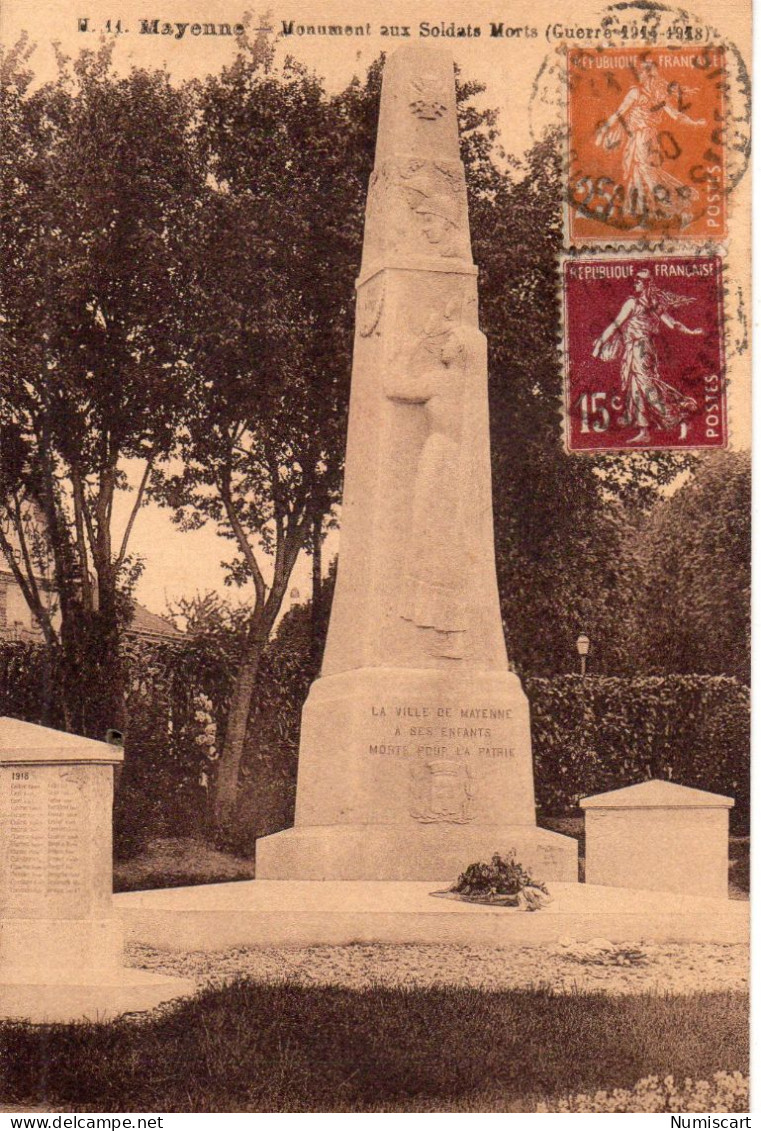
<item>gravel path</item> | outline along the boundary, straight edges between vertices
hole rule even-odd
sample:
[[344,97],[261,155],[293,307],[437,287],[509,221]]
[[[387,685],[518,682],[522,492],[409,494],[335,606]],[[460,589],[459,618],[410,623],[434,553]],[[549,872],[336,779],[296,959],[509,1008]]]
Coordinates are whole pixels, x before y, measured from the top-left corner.
[[238,948],[210,954],[203,952],[175,953],[138,945],[128,947],[127,961],[140,967],[195,979],[199,985],[224,982],[242,975],[258,981],[271,982],[288,979],[303,985],[341,985],[355,990],[375,985],[398,986],[468,985],[493,990],[544,985],[561,992],[597,989],[608,993],[683,992],[748,989],[749,951],[745,945],[643,943],[630,946],[598,940],[587,943],[565,940],[550,946],[501,949],[463,946],[373,945],[325,946],[302,948]]

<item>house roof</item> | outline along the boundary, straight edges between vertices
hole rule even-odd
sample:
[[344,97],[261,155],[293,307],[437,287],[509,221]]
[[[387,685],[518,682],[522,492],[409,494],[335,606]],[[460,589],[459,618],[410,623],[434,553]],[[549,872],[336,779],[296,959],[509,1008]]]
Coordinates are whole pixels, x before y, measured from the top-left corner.
[[134,635],[153,638],[172,639],[179,639],[183,638],[183,633],[178,629],[167,619],[151,612],[141,605],[136,603],[131,621],[127,631]]

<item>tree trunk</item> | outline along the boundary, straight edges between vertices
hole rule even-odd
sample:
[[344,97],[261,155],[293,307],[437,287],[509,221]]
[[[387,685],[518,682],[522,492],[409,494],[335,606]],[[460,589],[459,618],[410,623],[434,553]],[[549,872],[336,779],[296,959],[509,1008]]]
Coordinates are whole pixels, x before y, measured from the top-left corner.
[[107,609],[89,613],[81,608],[71,608],[61,626],[62,664],[62,686],[66,728],[74,733],[104,742],[108,729],[124,730],[124,676],[120,647],[120,635],[115,609]]
[[259,665],[266,638],[257,637],[248,648],[242,662],[233,690],[222,752],[217,767],[212,800],[212,824],[216,837],[223,842],[229,840],[233,829],[237,799],[240,764],[244,753],[247,728],[255,692]]

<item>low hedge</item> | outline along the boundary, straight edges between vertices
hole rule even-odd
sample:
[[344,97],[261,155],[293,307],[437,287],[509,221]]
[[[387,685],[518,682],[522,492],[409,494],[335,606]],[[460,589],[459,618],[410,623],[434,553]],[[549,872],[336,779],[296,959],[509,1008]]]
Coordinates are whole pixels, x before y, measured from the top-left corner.
[[[576,814],[579,798],[656,777],[735,798],[731,824],[736,833],[746,832],[749,822],[750,690],[733,678],[690,675],[626,678],[573,676],[524,679],[531,708],[534,771],[539,815],[558,817]],[[134,644],[126,648],[128,684],[125,764],[116,800],[116,841],[121,855],[131,855],[150,836],[193,835],[204,832],[206,796],[198,781],[203,770],[210,770],[204,740],[205,719],[214,718],[221,742],[231,673],[223,664],[218,671],[205,655],[196,655],[190,640],[173,646]],[[294,804],[300,711],[310,682],[303,642],[279,642],[267,649],[260,674],[265,688],[258,715],[251,720],[241,782],[240,829],[242,846],[291,822]],[[44,648],[26,643],[0,643],[0,714],[57,725],[49,710],[51,675],[45,668]]]
[[617,788],[651,778],[662,778],[734,798],[733,827],[737,830],[748,826],[750,793],[750,689],[731,677],[671,675],[661,677],[603,678],[573,676],[526,679],[525,687],[531,706],[532,736],[537,802],[541,814],[561,816],[571,813],[580,797]]

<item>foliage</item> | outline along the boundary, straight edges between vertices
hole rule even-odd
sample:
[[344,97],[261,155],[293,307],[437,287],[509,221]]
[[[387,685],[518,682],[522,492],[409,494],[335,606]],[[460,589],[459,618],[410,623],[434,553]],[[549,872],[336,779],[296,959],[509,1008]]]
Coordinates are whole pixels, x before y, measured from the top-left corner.
[[[748,895],[750,891],[750,849],[749,838],[730,837],[730,846],[729,874],[730,884],[730,898],[740,898],[741,894]],[[733,896],[733,889],[736,894]]]
[[582,797],[655,777],[735,798],[732,820],[740,828],[749,820],[750,690],[729,677],[671,676],[625,679],[570,676],[550,680],[533,678],[525,682],[530,703],[537,804],[542,814],[568,814]]
[[40,723],[48,719],[48,725],[61,725],[62,713],[58,696],[60,684],[56,670],[51,666],[49,653],[37,644],[30,642],[0,640],[0,715]]
[[745,684],[750,681],[750,617],[751,467],[750,452],[717,452],[703,455],[697,462],[693,475],[675,494],[659,503],[645,521],[637,543],[642,572],[637,605],[638,640],[637,657],[642,670],[653,673],[680,672],[732,675]]
[[196,136],[208,177],[200,200],[190,263],[193,280],[183,313],[190,337],[183,423],[178,433],[180,471],[167,470],[155,483],[154,493],[174,508],[176,520],[187,529],[211,521],[235,549],[227,565],[229,584],[247,587],[249,615],[213,785],[214,821],[223,842],[235,824],[241,766],[251,718],[257,711],[258,669],[299,553],[319,543],[340,489],[349,383],[353,304],[352,282],[359,265],[364,187],[370,160],[363,138],[362,101],[373,107],[377,100],[377,67],[366,89],[355,83],[343,96],[328,96],[320,79],[288,58],[279,66],[261,44],[243,43],[234,63],[196,87]]
[[[186,279],[183,267],[187,230],[199,191],[199,166],[185,140],[192,108],[185,93],[172,86],[165,72],[136,70],[121,79],[111,69],[110,48],[82,52],[75,63],[59,54],[57,78],[36,89],[30,87],[23,42],[3,58],[0,104],[5,124],[0,145],[3,250],[0,310],[0,548],[55,657],[66,729],[100,738],[109,726],[120,725],[121,687],[118,640],[121,626],[129,619],[130,593],[142,566],[128,555],[130,533],[155,461],[170,449],[182,390],[177,379],[184,344],[179,301]],[[139,460],[142,477],[124,533],[115,543],[112,518],[116,493],[127,487],[126,465]]]
[[[124,775],[116,799],[117,846],[120,856],[133,856],[151,838],[180,834],[211,836],[213,827],[208,784],[219,756],[218,736],[224,732],[250,614],[248,606],[232,607],[212,594],[179,604],[174,611],[186,629],[184,640],[167,645],[126,644],[127,669],[135,675],[130,679]],[[260,690],[257,712],[251,717],[242,754],[241,778],[234,828],[227,837],[226,848],[251,858],[256,839],[293,824],[300,715],[313,674],[310,661],[312,625],[310,606],[297,606],[283,620],[280,630],[264,651],[258,675]],[[333,582],[326,582],[328,595]]]
[[[210,684],[210,672],[205,663],[199,666],[191,648],[184,649],[182,645],[126,640],[122,652],[127,679],[125,742],[125,758],[115,798],[114,823],[115,850],[118,857],[128,857],[140,851],[150,838],[175,835],[179,831],[200,834],[205,833],[206,795],[201,778],[208,764],[210,748],[197,742],[200,737],[206,737],[208,723],[205,705],[212,702],[206,691]],[[221,705],[224,701],[223,684],[215,696]],[[205,716],[199,723],[198,714]]]
[[474,863],[467,867],[450,890],[466,896],[516,896],[527,887],[537,888],[547,895],[547,887],[541,882],[535,881],[516,859],[514,853],[509,853],[505,859],[495,853],[490,863]]
[[631,618],[637,578],[625,567],[630,525],[636,516],[655,504],[661,490],[690,459],[670,452],[580,456],[564,452],[561,429],[560,292],[557,258],[562,245],[562,166],[558,139],[550,135],[527,154],[525,176],[504,176],[493,194],[471,194],[471,223],[474,257],[478,265],[481,325],[489,341],[489,375],[496,560],[508,650],[520,673],[548,676],[564,673],[575,660],[575,639],[583,630],[593,639],[595,670],[602,674],[625,674],[636,670],[632,662],[636,626]]
[[738,1071],[730,1073],[723,1071],[714,1074],[711,1080],[694,1080],[688,1077],[680,1084],[676,1083],[673,1076],[660,1077],[653,1075],[639,1080],[632,1089],[617,1088],[612,1091],[600,1090],[593,1094],[580,1093],[554,1103],[537,1105],[536,1112],[624,1113],[689,1112],[712,1113],[747,1112],[749,1108],[749,1078]]

